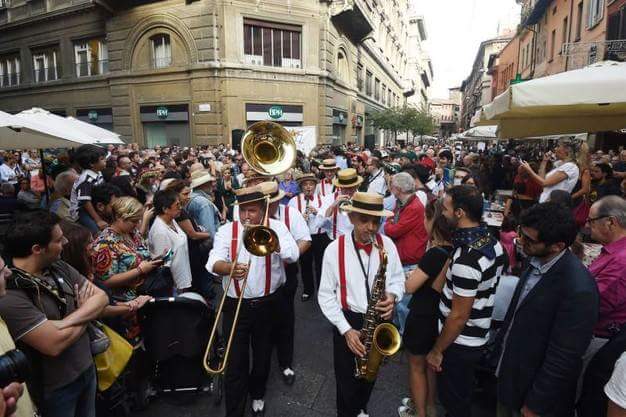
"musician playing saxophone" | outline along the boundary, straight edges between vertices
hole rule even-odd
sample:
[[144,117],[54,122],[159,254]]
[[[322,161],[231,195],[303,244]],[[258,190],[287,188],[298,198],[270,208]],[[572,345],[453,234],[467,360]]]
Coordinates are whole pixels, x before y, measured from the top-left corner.
[[364,357],[368,354],[363,338],[363,323],[381,262],[381,250],[387,253],[387,266],[380,269],[385,279],[385,292],[376,305],[375,309],[383,320],[391,320],[396,302],[402,298],[404,291],[404,275],[401,262],[396,248],[391,239],[378,233],[382,217],[392,217],[393,213],[383,208],[383,197],[377,194],[356,192],[349,205],[345,205],[342,209],[346,211],[354,230],[341,236],[327,247],[322,264],[322,276],[318,296],[318,301],[324,315],[334,325],[333,342],[334,367],[337,386],[337,417],[367,417],[367,404],[375,383],[355,376],[355,356]]

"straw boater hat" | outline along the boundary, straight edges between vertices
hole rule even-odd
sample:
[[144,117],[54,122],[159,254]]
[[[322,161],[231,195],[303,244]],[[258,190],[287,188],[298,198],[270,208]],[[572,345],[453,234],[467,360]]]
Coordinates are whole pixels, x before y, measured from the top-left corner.
[[198,170],[200,171],[194,171],[191,175],[191,188],[193,189],[206,183],[211,181],[215,181],[215,177],[211,176],[209,172],[202,170]]
[[324,159],[321,165],[319,165],[318,169],[323,170],[338,170],[339,168],[340,167],[336,165],[336,163],[335,159]]
[[298,177],[296,181],[300,184],[303,182],[308,181],[313,181],[318,184],[319,180],[315,175],[311,173],[306,173],[308,174],[303,174]]
[[376,193],[355,192],[351,200],[351,204],[346,204],[342,209],[347,212],[354,212],[379,217],[390,217],[395,214],[391,211],[384,209],[383,198],[380,194]]
[[262,201],[269,197],[269,202],[272,203],[278,201],[284,197],[284,192],[278,188],[278,185],[274,182],[264,182],[251,187],[240,188],[234,191],[237,199],[237,204],[241,205],[253,202]]
[[339,170],[336,176],[332,181],[333,185],[339,188],[346,188],[357,187],[363,182],[363,178],[357,174],[357,171],[353,168]]

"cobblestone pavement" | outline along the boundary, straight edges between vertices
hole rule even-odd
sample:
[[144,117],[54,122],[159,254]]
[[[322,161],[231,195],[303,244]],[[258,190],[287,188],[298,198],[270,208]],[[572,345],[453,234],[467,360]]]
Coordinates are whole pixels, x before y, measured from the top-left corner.
[[[297,375],[294,385],[289,387],[283,383],[274,357],[266,398],[266,417],[328,417],[335,416],[335,382],[332,364],[332,339],[331,326],[323,316],[315,299],[302,304],[298,294],[296,300],[295,370]],[[395,417],[402,398],[408,395],[407,376],[407,364],[404,355],[398,355],[381,369],[369,405],[369,417]],[[206,394],[177,394],[174,398],[164,397],[155,399],[147,410],[134,415],[138,417],[202,417],[224,416],[223,407],[215,406],[210,396]],[[480,417],[491,417],[491,413],[486,413],[477,406],[474,415]]]

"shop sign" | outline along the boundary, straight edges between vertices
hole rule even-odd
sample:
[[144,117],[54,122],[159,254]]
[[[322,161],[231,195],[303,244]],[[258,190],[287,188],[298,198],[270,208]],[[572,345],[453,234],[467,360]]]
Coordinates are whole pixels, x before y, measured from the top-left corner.
[[156,112],[157,117],[161,119],[166,119],[168,116],[168,108],[164,106],[159,106],[161,107],[157,107]]
[[99,116],[97,111],[93,110],[92,110],[88,112],[88,119],[93,122],[97,121]]
[[280,119],[283,115],[283,110],[281,106],[274,105],[269,108],[268,113],[269,117],[273,119]]

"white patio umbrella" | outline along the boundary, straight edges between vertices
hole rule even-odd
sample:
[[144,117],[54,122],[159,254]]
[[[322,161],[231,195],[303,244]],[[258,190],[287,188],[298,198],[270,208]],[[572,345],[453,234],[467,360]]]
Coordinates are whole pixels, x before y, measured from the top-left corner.
[[42,127],[18,118],[13,115],[0,111],[0,149],[31,149],[36,148],[40,149],[47,148],[69,147],[78,146],[76,142],[67,139],[56,135],[44,132]]
[[[23,111],[14,116],[20,120],[23,125],[28,127],[33,126],[36,130],[73,142],[69,147],[74,147],[83,144],[100,144],[115,143],[120,144],[124,143],[118,137],[117,140],[109,139],[104,140],[90,132],[87,132],[83,129],[78,128],[76,124],[63,117],[58,116],[43,109],[37,108]],[[59,145],[52,147],[63,147]]]
[[108,130],[86,122],[82,121],[70,116],[64,118],[69,124],[75,126],[76,128],[85,132],[91,136],[96,138],[100,141],[97,143],[112,144],[120,144],[124,143],[116,133]]
[[489,125],[487,126],[477,126],[473,127],[466,131],[460,134],[458,137],[459,140],[490,140],[497,139],[497,125]]
[[565,72],[512,85],[503,93],[495,98],[493,102],[483,108],[482,114],[484,120],[498,123],[498,137],[503,138],[539,136],[560,134],[614,130],[626,127],[626,63],[607,61],[588,66],[582,69]]

